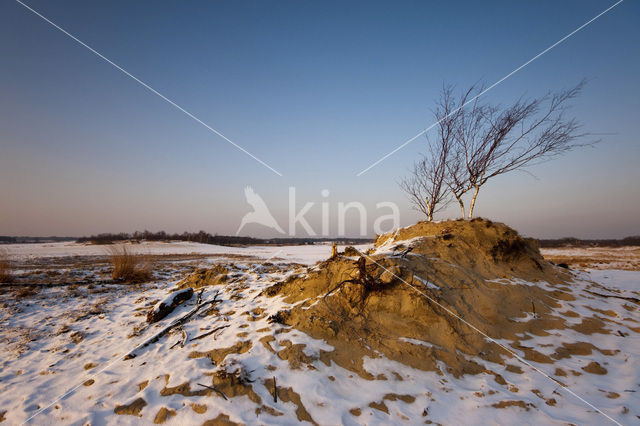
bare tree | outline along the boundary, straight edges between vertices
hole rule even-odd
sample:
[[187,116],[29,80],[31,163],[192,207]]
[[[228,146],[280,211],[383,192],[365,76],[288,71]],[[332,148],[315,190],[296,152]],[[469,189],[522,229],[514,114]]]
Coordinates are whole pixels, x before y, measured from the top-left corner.
[[407,193],[415,209],[425,214],[428,221],[432,221],[435,213],[445,207],[449,199],[449,191],[444,181],[446,172],[446,153],[441,151],[437,155],[424,158],[420,161],[416,162],[410,175],[401,181],[400,185],[401,189]]
[[[479,190],[490,179],[505,173],[541,163],[585,144],[578,142],[587,134],[579,133],[580,126],[576,119],[565,117],[568,107],[567,102],[578,96],[585,84],[584,80],[574,87],[557,93],[550,93],[543,97],[528,100],[520,99],[510,106],[504,107],[485,104],[478,105],[476,100],[475,105],[463,110],[456,129],[456,143],[462,164],[466,170],[466,190],[474,189],[467,217],[472,218]],[[451,170],[456,170],[452,165]]]
[[444,87],[436,111],[436,117],[441,137],[448,136],[450,148],[446,164],[447,172],[445,178],[445,182],[449,191],[456,199],[460,207],[463,219],[465,216],[465,207],[463,197],[472,187],[468,178],[468,172],[466,166],[467,155],[461,140],[461,134],[471,138],[476,134],[481,126],[480,119],[483,115],[483,107],[478,101],[478,96],[472,97],[474,93],[482,91],[484,87],[473,85],[457,99],[454,95],[452,86]]
[[518,100],[510,106],[495,105],[478,101],[484,87],[474,85],[457,97],[453,93],[453,87],[444,87],[434,113],[437,125],[437,132],[435,138],[427,138],[428,154],[415,164],[411,175],[401,182],[401,188],[408,193],[416,209],[423,212],[429,220],[433,220],[433,214],[448,204],[452,195],[457,200],[464,219],[465,207],[463,196],[472,190],[468,218],[472,218],[479,191],[491,178],[543,162],[586,144],[580,142],[587,134],[579,132],[580,125],[575,118],[567,118],[568,102],[577,97],[585,85],[584,81],[574,87],[557,93],[550,93],[540,98]]
[[400,184],[401,189],[407,193],[415,209],[425,214],[428,221],[432,221],[434,214],[447,206],[450,202],[450,195],[454,196],[461,207],[463,218],[465,213],[462,197],[470,188],[464,166],[464,157],[456,141],[464,118],[461,106],[465,104],[469,96],[473,93],[474,87],[470,88],[459,100],[454,97],[452,86],[443,86],[442,93],[433,113],[436,123],[437,132],[435,137],[431,138],[427,135],[427,155],[415,163],[410,175],[402,180]]

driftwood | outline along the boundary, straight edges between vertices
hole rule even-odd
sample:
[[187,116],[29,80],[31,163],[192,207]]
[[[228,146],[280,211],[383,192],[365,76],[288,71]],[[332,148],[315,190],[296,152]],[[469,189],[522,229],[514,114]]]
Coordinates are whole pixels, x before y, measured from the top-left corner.
[[212,330],[192,338],[190,341],[198,340],[208,336],[222,329],[229,327],[230,325],[226,324],[228,325],[219,326]]
[[192,288],[188,287],[186,289],[180,290],[169,295],[169,296],[166,300],[161,302],[148,312],[147,317],[147,321],[150,323],[154,323],[163,319],[171,313],[178,306],[192,297],[194,292]]
[[124,357],[124,360],[135,358],[137,351],[157,341],[172,329],[187,322],[192,317],[202,308],[217,302],[218,293],[215,294],[212,300],[202,303],[201,300],[202,291],[198,296],[198,301],[195,307],[190,312],[175,320],[165,327],[162,330],[152,337],[136,347]]
[[198,383],[197,383],[198,385],[203,387],[214,391],[221,395],[225,400],[228,400],[227,396],[221,391],[217,389],[214,387]]

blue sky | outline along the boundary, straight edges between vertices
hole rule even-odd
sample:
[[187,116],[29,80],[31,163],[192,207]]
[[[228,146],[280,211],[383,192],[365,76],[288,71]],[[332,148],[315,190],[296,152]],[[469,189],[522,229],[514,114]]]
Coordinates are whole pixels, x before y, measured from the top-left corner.
[[[396,184],[425,147],[422,137],[362,176],[355,174],[433,122],[430,110],[444,82],[464,87],[480,80],[494,82],[614,3],[605,1],[523,2],[226,2],[24,1],[35,9],[283,173],[277,176],[13,1],[0,1],[0,235],[74,235],[142,229],[175,231],[194,230],[233,234],[248,210],[242,189],[249,184],[265,199],[278,221],[286,225],[288,187],[296,186],[299,202],[316,202],[308,220],[319,228],[321,201],[329,202],[332,215],[339,201],[360,201],[366,205],[373,220],[377,201],[395,201],[400,207],[403,226],[419,218]],[[572,110],[588,132],[608,133],[599,145],[531,169],[538,179],[524,173],[508,174],[486,185],[479,197],[476,214],[504,221],[530,237],[619,237],[640,233],[639,119],[640,5],[628,0],[489,92],[487,101],[508,103],[523,94],[534,96],[573,85],[583,78],[591,80]],[[271,235],[257,224],[242,232],[260,236]],[[458,215],[454,205],[441,218]],[[322,189],[331,190],[327,200],[319,196]]]

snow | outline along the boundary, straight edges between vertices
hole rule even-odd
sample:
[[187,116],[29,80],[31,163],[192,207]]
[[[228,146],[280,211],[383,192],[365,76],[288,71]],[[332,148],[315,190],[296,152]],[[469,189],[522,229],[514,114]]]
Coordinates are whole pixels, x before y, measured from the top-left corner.
[[629,254],[639,249],[635,246],[628,246],[626,247],[617,247],[613,248],[607,247],[593,247],[589,248],[573,247],[551,248],[541,248],[540,250],[543,255],[567,256],[570,257],[585,257],[597,255],[617,253],[624,254]]
[[607,288],[631,295],[635,294],[636,297],[640,297],[640,271],[614,270],[597,270],[593,269],[587,271],[588,276],[587,278],[600,284]]
[[[281,258],[293,262],[305,264],[312,264],[320,260],[327,259],[331,253],[331,246],[324,244],[312,245],[278,246],[270,245],[264,246],[233,247],[187,242],[150,242],[146,241],[138,244],[125,243],[129,252],[136,254],[159,255],[186,255],[190,254],[207,255],[236,255],[253,256],[265,259],[272,259]],[[108,256],[111,245],[99,245],[69,242],[61,242],[57,243],[7,244],[1,246],[12,259],[27,259],[53,257],[80,256]],[[359,250],[364,251],[372,246],[369,244],[354,246]],[[344,250],[344,246],[338,246],[339,250]]]
[[416,275],[413,275],[413,277],[419,281],[428,288],[438,290],[441,288],[435,284]]
[[418,243],[426,238],[422,236],[404,240],[395,240],[395,236],[391,236],[384,241],[381,245],[375,248],[371,255],[386,255],[391,256],[396,255],[400,255],[406,250],[413,247]]
[[[637,337],[640,315],[636,305],[624,300],[594,296],[586,291],[613,292],[639,297],[640,271],[592,270],[577,273],[571,288],[576,300],[557,300],[556,312],[571,312],[578,315],[564,317],[569,327],[591,317],[604,318],[608,333],[585,335],[568,328],[541,335],[527,334],[519,337],[523,344],[549,356],[563,343],[588,342],[610,355],[597,350],[548,363],[528,361],[529,365],[504,357],[504,365],[484,362],[487,368],[501,375],[508,385],[498,384],[493,375],[487,373],[452,377],[442,363],[439,372],[420,371],[382,357],[364,359],[364,368],[375,377],[382,373],[387,380],[367,380],[334,364],[328,365],[318,359],[320,352],[333,350],[331,346],[292,328],[268,322],[271,315],[291,307],[278,296],[270,298],[260,292],[291,274],[285,267],[271,271],[252,260],[234,260],[246,280],[206,288],[201,300],[210,300],[220,290],[219,315],[197,316],[182,326],[189,339],[221,326],[227,326],[208,338],[170,348],[184,339],[178,330],[137,351],[135,359],[123,360],[123,356],[162,329],[194,308],[195,296],[180,305],[158,324],[147,325],[144,314],[161,300],[166,300],[180,277],[175,275],[143,286],[101,285],[90,287],[49,286],[32,298],[5,298],[0,306],[2,358],[0,362],[0,408],[9,424],[20,424],[29,419],[31,424],[150,424],[162,406],[177,412],[166,424],[200,424],[224,412],[233,421],[248,424],[299,424],[295,402],[273,401],[272,390],[263,381],[275,377],[279,387],[296,390],[308,414],[321,424],[372,425],[422,423],[426,420],[446,424],[607,424],[609,420],[566,390],[568,389],[622,424],[636,423],[640,412],[640,341]],[[270,260],[274,263],[295,261],[310,264],[330,256],[331,246],[244,247],[234,248],[187,243],[145,243],[131,247],[145,253],[244,254]],[[242,367],[264,405],[283,414],[276,416],[266,411],[256,414],[256,405],[247,395],[224,399],[215,395],[160,395],[163,388],[189,383],[192,391],[202,390],[196,383],[211,384],[210,375],[221,369],[232,371]],[[104,247],[65,243],[10,245],[12,257],[91,256],[103,254]],[[208,357],[193,358],[190,353],[230,347],[239,342],[251,341],[251,348],[245,352],[229,354],[222,365],[214,365]],[[311,367],[294,368],[277,354],[288,345],[304,344],[304,353],[313,359]],[[140,417],[114,414],[114,405],[130,403],[138,397],[147,401]],[[593,361],[607,369],[607,374],[597,375],[582,370]],[[190,406],[195,403],[208,406],[205,414],[197,414]],[[525,358],[525,353],[505,340],[499,341]],[[406,338],[402,339],[415,345],[432,346],[429,342]],[[507,363],[522,368],[523,375],[507,370]],[[521,406],[493,407],[505,401],[518,402]],[[385,403],[388,413],[372,407],[371,403]],[[567,389],[543,375],[533,367],[561,381]],[[413,403],[388,395],[409,395]],[[536,321],[531,316],[513,321]],[[555,369],[562,369],[568,375],[558,376]],[[274,337],[264,345],[259,339]],[[546,283],[526,283],[530,285],[551,286]],[[143,390],[138,384],[149,381]],[[359,417],[350,413],[359,408]]]

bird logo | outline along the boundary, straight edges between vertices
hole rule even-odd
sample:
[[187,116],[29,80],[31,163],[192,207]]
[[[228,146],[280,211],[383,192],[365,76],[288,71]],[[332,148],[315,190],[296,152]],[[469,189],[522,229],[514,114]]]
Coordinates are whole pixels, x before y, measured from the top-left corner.
[[253,211],[249,212],[242,218],[241,223],[236,233],[236,237],[240,233],[244,226],[248,224],[255,223],[277,230],[279,233],[284,234],[284,230],[278,224],[268,208],[262,197],[255,192],[251,186],[246,186],[244,192],[247,203],[253,207]]

